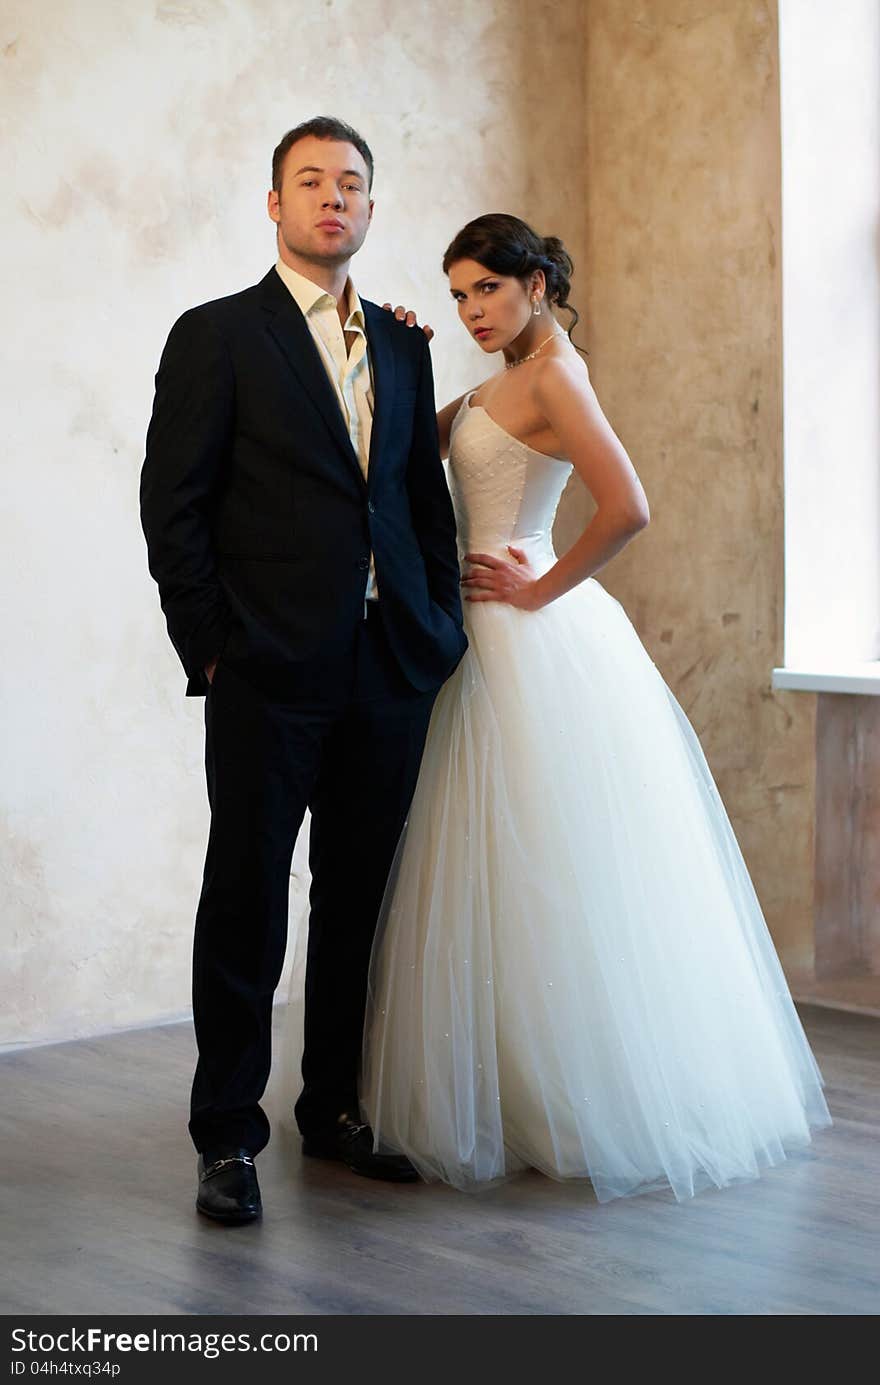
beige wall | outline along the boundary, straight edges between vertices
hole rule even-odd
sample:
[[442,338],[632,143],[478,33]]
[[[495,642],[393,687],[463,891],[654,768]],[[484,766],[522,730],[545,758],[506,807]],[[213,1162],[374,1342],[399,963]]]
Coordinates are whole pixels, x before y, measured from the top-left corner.
[[512,209],[583,248],[583,23],[580,3],[404,0],[157,0],[43,0],[39,6],[6,0],[0,25],[3,188],[0,228],[4,274],[4,507],[0,531],[4,596],[1,912],[6,960],[0,1043],[75,1036],[179,1015],[188,1009],[190,937],[207,827],[202,770],[201,703],[184,700],[182,674],[164,632],[137,518],[137,483],[156,363],[170,323],[186,306],[254,283],[272,262],[275,248],[264,208],[271,148],[287,127],[316,112],[335,112],[363,129],[377,158],[376,217],[356,278],[366,296],[408,301],[435,325],[438,394],[445,398],[482,378],[483,358],[457,326],[438,265],[446,242],[467,218],[486,210]]
[[770,676],[783,654],[783,538],[780,265],[779,72],[775,5],[768,0],[734,0],[712,7],[695,0],[589,0],[587,47],[588,312],[592,375],[601,399],[641,473],[654,514],[650,528],[607,570],[606,585],[623,603],[699,734],[730,814],[777,944],[789,969],[810,968],[812,947],[815,697],[770,691]]
[[[4,465],[10,502],[0,523],[6,599],[2,716],[2,911],[10,976],[0,996],[2,1042],[70,1037],[186,1012],[191,925],[207,825],[201,765],[201,705],[184,699],[181,673],[164,633],[136,516],[137,478],[156,362],[170,322],[188,305],[254,282],[271,262],[274,247],[263,209],[270,149],[284,128],[317,111],[335,111],[362,128],[377,154],[377,215],[356,276],[367,296],[412,302],[434,326],[439,398],[479,380],[485,363],[456,327],[438,265],[446,240],[472,214],[511,209],[569,242],[579,270],[574,283],[598,393],[640,470],[652,505],[653,525],[602,577],[627,610],[700,735],[787,965],[809,965],[812,943],[815,698],[770,691],[770,668],[782,662],[783,560],[778,63],[774,3],[753,0],[707,8],[696,0],[487,0],[483,3],[340,0],[330,9],[295,0],[91,0],[90,5],[8,3],[1,23],[4,187],[16,189],[0,210],[7,319],[1,375],[10,396]],[[589,509],[575,482],[559,532],[569,538]]]

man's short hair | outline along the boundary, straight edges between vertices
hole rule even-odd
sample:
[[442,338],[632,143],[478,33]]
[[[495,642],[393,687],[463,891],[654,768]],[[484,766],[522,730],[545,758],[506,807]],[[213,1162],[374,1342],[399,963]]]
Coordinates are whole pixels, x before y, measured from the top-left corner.
[[318,116],[303,122],[287,132],[274,150],[272,161],[272,188],[280,193],[285,158],[291,147],[301,139],[310,136],[320,139],[351,143],[363,157],[368,169],[368,188],[372,188],[374,165],[373,156],[365,140],[353,127],[334,117]]

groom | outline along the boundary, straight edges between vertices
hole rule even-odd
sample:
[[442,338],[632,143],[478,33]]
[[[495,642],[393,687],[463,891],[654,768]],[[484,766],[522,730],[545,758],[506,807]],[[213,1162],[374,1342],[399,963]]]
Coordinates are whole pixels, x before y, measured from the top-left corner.
[[404,1158],[374,1153],[372,1131],[359,1120],[357,1087],[370,948],[385,883],[413,793],[433,701],[465,650],[453,515],[438,450],[431,365],[425,337],[358,296],[348,271],[372,220],[372,154],[359,133],[335,118],[319,117],[291,129],[275,150],[267,212],[277,227],[278,262],[257,286],[186,312],[171,330],[160,364],[141,484],[141,517],[169,634],[188,676],[188,695],[206,695],[206,768],[211,827],[195,930],[193,1000],[198,1053],[189,1129],[199,1155],[198,1210],[222,1222],[250,1221],[262,1212],[254,1159],[269,1139],[269,1123],[259,1104],[270,1070],[271,1009],[285,954],[290,860],[306,808],[311,808],[311,884],[302,1093],[295,1107],[305,1154],[341,1161],[365,1176],[411,1182],[416,1173]]

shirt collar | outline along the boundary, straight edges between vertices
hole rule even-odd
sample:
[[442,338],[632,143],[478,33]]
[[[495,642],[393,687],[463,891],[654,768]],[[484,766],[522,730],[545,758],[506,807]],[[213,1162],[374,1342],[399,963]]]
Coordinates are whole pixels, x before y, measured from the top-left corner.
[[[306,318],[318,307],[336,310],[337,300],[327,291],[300,274],[279,258],[275,267],[278,274],[303,313]],[[358,330],[365,333],[365,320],[362,305],[353,282],[348,278],[347,283],[347,295],[349,307],[349,313],[344,330]]]

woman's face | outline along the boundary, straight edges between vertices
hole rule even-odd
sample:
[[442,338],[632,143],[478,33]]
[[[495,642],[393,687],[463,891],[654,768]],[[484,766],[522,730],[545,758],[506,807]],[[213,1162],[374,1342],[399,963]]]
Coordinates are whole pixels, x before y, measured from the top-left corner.
[[518,278],[495,273],[476,261],[468,259],[455,262],[448,270],[450,291],[457,304],[460,320],[486,353],[496,352],[511,344],[528,325],[532,310],[528,285]]

